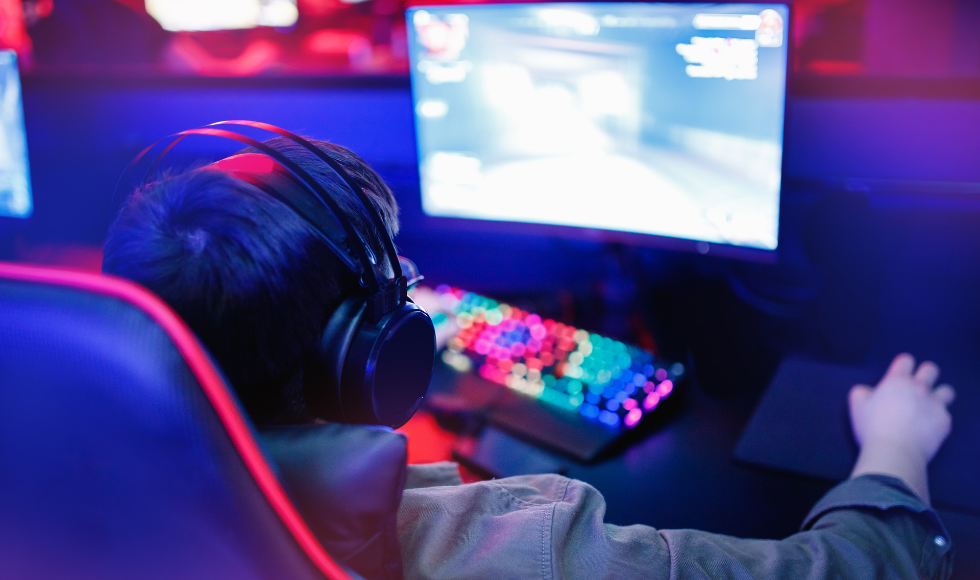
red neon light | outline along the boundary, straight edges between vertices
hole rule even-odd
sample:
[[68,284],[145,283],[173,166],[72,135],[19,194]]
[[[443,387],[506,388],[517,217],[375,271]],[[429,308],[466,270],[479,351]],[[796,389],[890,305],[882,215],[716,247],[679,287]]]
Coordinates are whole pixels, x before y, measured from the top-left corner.
[[249,173],[272,173],[278,164],[275,160],[265,154],[257,153],[247,153],[245,154],[235,155],[218,161],[212,164],[213,167],[226,171],[241,171]]

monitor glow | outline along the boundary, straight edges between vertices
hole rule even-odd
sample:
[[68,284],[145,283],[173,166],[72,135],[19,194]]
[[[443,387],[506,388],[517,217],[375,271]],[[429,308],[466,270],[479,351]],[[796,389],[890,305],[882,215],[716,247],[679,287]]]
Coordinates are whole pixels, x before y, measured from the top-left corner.
[[26,138],[24,126],[20,80],[18,71],[16,54],[9,50],[0,50],[0,217],[26,218],[30,216],[33,210]]
[[420,7],[407,11],[409,50],[418,143],[423,211],[431,216],[573,227],[771,250],[777,248],[787,59],[788,7],[781,4],[553,3]]

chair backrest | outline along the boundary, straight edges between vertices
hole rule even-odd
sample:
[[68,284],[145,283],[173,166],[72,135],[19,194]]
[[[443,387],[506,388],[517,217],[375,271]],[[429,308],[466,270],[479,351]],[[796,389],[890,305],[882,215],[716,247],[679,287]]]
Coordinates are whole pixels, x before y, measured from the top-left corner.
[[233,394],[191,331],[161,300],[135,284],[110,277],[0,263],[0,578],[145,579],[349,579],[349,575],[323,550],[281,488]]

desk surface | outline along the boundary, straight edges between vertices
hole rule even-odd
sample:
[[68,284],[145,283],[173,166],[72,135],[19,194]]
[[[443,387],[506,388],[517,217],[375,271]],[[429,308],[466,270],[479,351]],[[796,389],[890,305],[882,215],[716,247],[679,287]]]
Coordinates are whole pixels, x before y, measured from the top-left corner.
[[[735,454],[740,461],[829,480],[842,480],[848,477],[857,458],[858,448],[852,437],[847,404],[848,392],[853,384],[875,384],[884,372],[884,366],[865,368],[828,363],[807,358],[787,357],[781,364],[743,433]],[[980,391],[972,387],[980,382],[975,365],[970,361],[950,359],[943,364],[942,379],[959,386],[955,403],[949,407],[954,428],[929,467],[930,493],[935,506],[980,515],[980,496],[976,492],[980,487],[980,423],[974,419],[980,406]]]
[[[756,397],[747,395],[722,400],[710,397],[692,383],[686,395],[686,409],[667,425],[615,458],[593,465],[569,464],[568,476],[586,481],[600,490],[607,499],[607,522],[622,525],[641,523],[664,529],[691,528],[744,537],[781,538],[795,533],[810,508],[832,486],[832,482],[738,464],[733,459],[733,451],[755,405]],[[980,516],[940,509],[940,513],[957,547],[953,578],[963,580],[980,577]],[[409,436],[410,458],[417,462],[448,459],[453,437],[446,433],[434,431],[432,419],[422,413],[404,428]]]

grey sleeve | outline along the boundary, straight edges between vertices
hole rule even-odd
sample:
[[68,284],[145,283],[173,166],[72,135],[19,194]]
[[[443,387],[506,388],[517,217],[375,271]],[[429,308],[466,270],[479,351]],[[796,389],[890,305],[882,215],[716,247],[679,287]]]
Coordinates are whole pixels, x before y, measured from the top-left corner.
[[899,480],[883,476],[864,476],[841,483],[819,501],[804,521],[803,531],[782,540],[747,540],[689,530],[665,530],[660,532],[667,540],[671,553],[671,578],[791,578],[804,580],[830,578],[920,579],[947,579],[951,573],[951,542],[935,511],[928,508]]
[[545,475],[510,478],[467,485],[406,490],[398,516],[406,579],[486,578],[496,580],[511,578],[571,579],[616,578],[684,579],[703,578],[948,578],[950,571],[950,542],[937,517],[897,480],[875,476],[858,478],[839,485],[819,502],[804,524],[805,530],[783,540],[749,540],[692,530],[657,530],[645,525],[619,526],[604,523],[605,503],[600,493],[587,484],[557,476]]
[[405,486],[405,490],[420,488],[442,486],[457,486],[463,483],[460,476],[457,463],[445,461],[435,463],[407,465],[407,478]]
[[490,579],[494,580],[548,578],[667,578],[669,563],[666,544],[655,529],[645,526],[616,527],[603,524],[605,503],[598,491],[584,483],[553,475],[516,477],[457,486],[406,489],[398,515],[405,579]]

